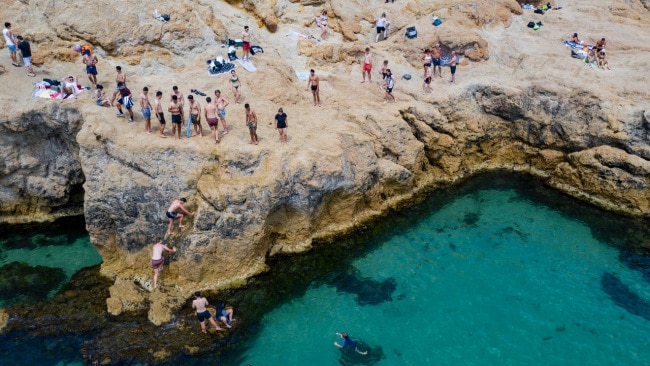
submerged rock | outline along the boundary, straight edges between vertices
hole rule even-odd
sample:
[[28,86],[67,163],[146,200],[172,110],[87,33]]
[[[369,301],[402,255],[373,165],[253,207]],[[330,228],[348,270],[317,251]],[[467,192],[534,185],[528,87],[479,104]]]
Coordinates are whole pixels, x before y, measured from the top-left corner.
[[6,305],[11,305],[19,303],[35,303],[46,300],[50,292],[60,286],[66,278],[64,271],[60,268],[55,268],[38,265],[33,266],[20,262],[12,262],[8,264],[0,267],[0,301]]

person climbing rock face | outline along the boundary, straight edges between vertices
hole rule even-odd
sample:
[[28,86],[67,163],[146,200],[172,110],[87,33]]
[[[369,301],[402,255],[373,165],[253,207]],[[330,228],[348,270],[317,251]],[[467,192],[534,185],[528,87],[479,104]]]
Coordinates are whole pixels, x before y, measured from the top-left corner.
[[175,219],[179,219],[179,223],[178,227],[183,228],[182,220],[184,216],[182,213],[175,212],[180,209],[182,211],[191,216],[195,214],[192,212],[190,212],[184,208],[183,204],[187,202],[186,198],[181,198],[179,199],[173,200],[168,209],[166,215],[169,219],[169,223],[168,227],[167,234],[170,235],[174,234],[173,229],[173,223]]

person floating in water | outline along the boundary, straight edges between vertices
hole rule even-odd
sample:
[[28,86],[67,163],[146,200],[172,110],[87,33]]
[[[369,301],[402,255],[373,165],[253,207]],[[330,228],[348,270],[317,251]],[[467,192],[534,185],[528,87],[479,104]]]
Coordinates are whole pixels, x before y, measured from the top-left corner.
[[367,351],[363,352],[357,349],[357,341],[352,340],[348,335],[348,334],[344,332],[342,333],[336,333],[336,335],[340,336],[342,340],[340,344],[336,342],[333,342],[335,346],[342,349],[349,348],[353,349],[358,353],[362,355],[366,355],[368,353]]
[[177,213],[176,210],[180,209],[188,215],[192,216],[195,214],[188,211],[184,208],[183,203],[187,203],[186,198],[182,198],[173,200],[165,215],[171,220],[169,222],[167,234],[172,236],[173,232],[172,229],[174,220],[178,218],[179,220],[179,228],[183,228],[182,219],[185,216],[181,213]]

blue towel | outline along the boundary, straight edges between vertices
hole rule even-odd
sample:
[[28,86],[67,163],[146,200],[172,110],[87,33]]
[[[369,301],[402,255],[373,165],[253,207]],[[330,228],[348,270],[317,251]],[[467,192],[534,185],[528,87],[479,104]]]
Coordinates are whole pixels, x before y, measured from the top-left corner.
[[190,138],[191,130],[191,115],[187,120],[186,134],[186,138]]

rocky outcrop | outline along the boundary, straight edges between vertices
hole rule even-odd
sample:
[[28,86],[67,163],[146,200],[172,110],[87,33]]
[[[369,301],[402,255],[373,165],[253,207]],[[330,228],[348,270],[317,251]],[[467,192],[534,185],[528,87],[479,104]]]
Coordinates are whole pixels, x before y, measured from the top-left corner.
[[78,155],[79,149],[75,137],[82,125],[82,116],[77,110],[57,105],[52,105],[42,109],[26,112],[14,117],[4,119],[0,124],[0,200],[0,222],[15,223],[52,220],[59,217],[83,214],[83,184],[85,180]]
[[[143,86],[164,91],[163,106],[171,85],[179,85],[183,91],[223,89],[229,98],[226,78],[206,78],[205,60],[219,50],[221,39],[259,21],[253,33],[266,52],[255,57],[258,73],[239,71],[245,103],[251,103],[259,117],[260,145],[249,145],[242,106],[233,104],[228,107],[229,133],[218,146],[208,138],[164,139],[143,133],[139,115],[135,124],[127,124],[102,108],[82,103],[56,107],[32,107],[46,115],[64,114],[65,128],[56,133],[77,138],[66,140],[59,136],[29,144],[29,148],[61,139],[59,144],[41,150],[54,151],[50,170],[21,160],[17,141],[5,153],[7,166],[21,166],[25,176],[67,177],[52,202],[64,207],[85,176],[84,211],[92,241],[103,256],[102,273],[116,280],[105,303],[111,314],[147,310],[153,324],[166,323],[194,290],[219,289],[242,285],[245,279],[266,269],[268,256],[308,250],[314,240],[340,234],[425,192],[486,170],[506,169],[529,172],[556,188],[600,206],[643,217],[650,215],[650,196],[647,191],[650,154],[647,82],[635,72],[650,62],[646,40],[628,32],[628,21],[643,29],[648,18],[617,19],[620,13],[645,11],[640,4],[616,0],[611,15],[578,3],[545,14],[543,33],[527,30],[526,23],[539,15],[523,12],[514,1],[405,1],[369,10],[365,1],[320,2],[247,1],[212,4],[161,1],[158,11],[172,15],[170,23],[161,23],[151,17],[128,14],[118,24],[129,31],[115,33],[93,9],[81,20],[50,5],[34,20],[43,26],[26,32],[49,43],[38,45],[37,51],[54,52],[81,41],[91,41],[104,61],[131,64],[129,86],[134,94]],[[568,34],[567,27],[592,27],[594,22],[607,25],[614,36],[607,38],[621,54],[613,71],[594,70],[571,58],[559,40]],[[165,240],[180,250],[169,259],[161,278],[162,290],[151,293],[150,244],[166,234],[166,206],[176,197],[188,197],[188,208],[196,214],[185,219],[186,228]],[[458,72],[458,85],[448,85],[449,69],[444,69],[444,79],[435,78],[433,95],[421,94],[421,48],[441,42],[446,52],[454,48],[463,56]],[[383,105],[377,84],[360,84],[361,72],[358,59],[366,46],[372,46],[376,66],[385,58],[395,75],[413,74],[412,80],[397,79],[396,104]],[[323,5],[330,15],[332,35],[329,41],[303,40],[283,36],[285,31],[319,32],[310,27]],[[57,206],[36,193],[25,194],[17,188],[29,185],[7,182],[18,193],[5,201],[8,214],[23,206],[21,196],[41,211]],[[311,96],[295,72],[318,68],[324,107],[311,107]],[[30,134],[28,126],[40,112],[16,113],[3,126],[15,142]],[[373,19],[386,9],[395,30],[386,41],[374,44]],[[289,145],[279,145],[272,122],[279,106],[289,114]],[[41,10],[39,3],[17,3],[8,8],[13,12]],[[402,36],[404,27],[417,25],[420,37],[412,41]],[[432,13],[444,19],[441,27],[431,26]],[[51,66],[61,74],[80,65]],[[111,76],[100,67],[100,80],[112,80]],[[56,168],[76,166],[78,175]],[[70,59],[70,52],[60,52],[59,60]],[[56,163],[69,155],[70,163]]]

